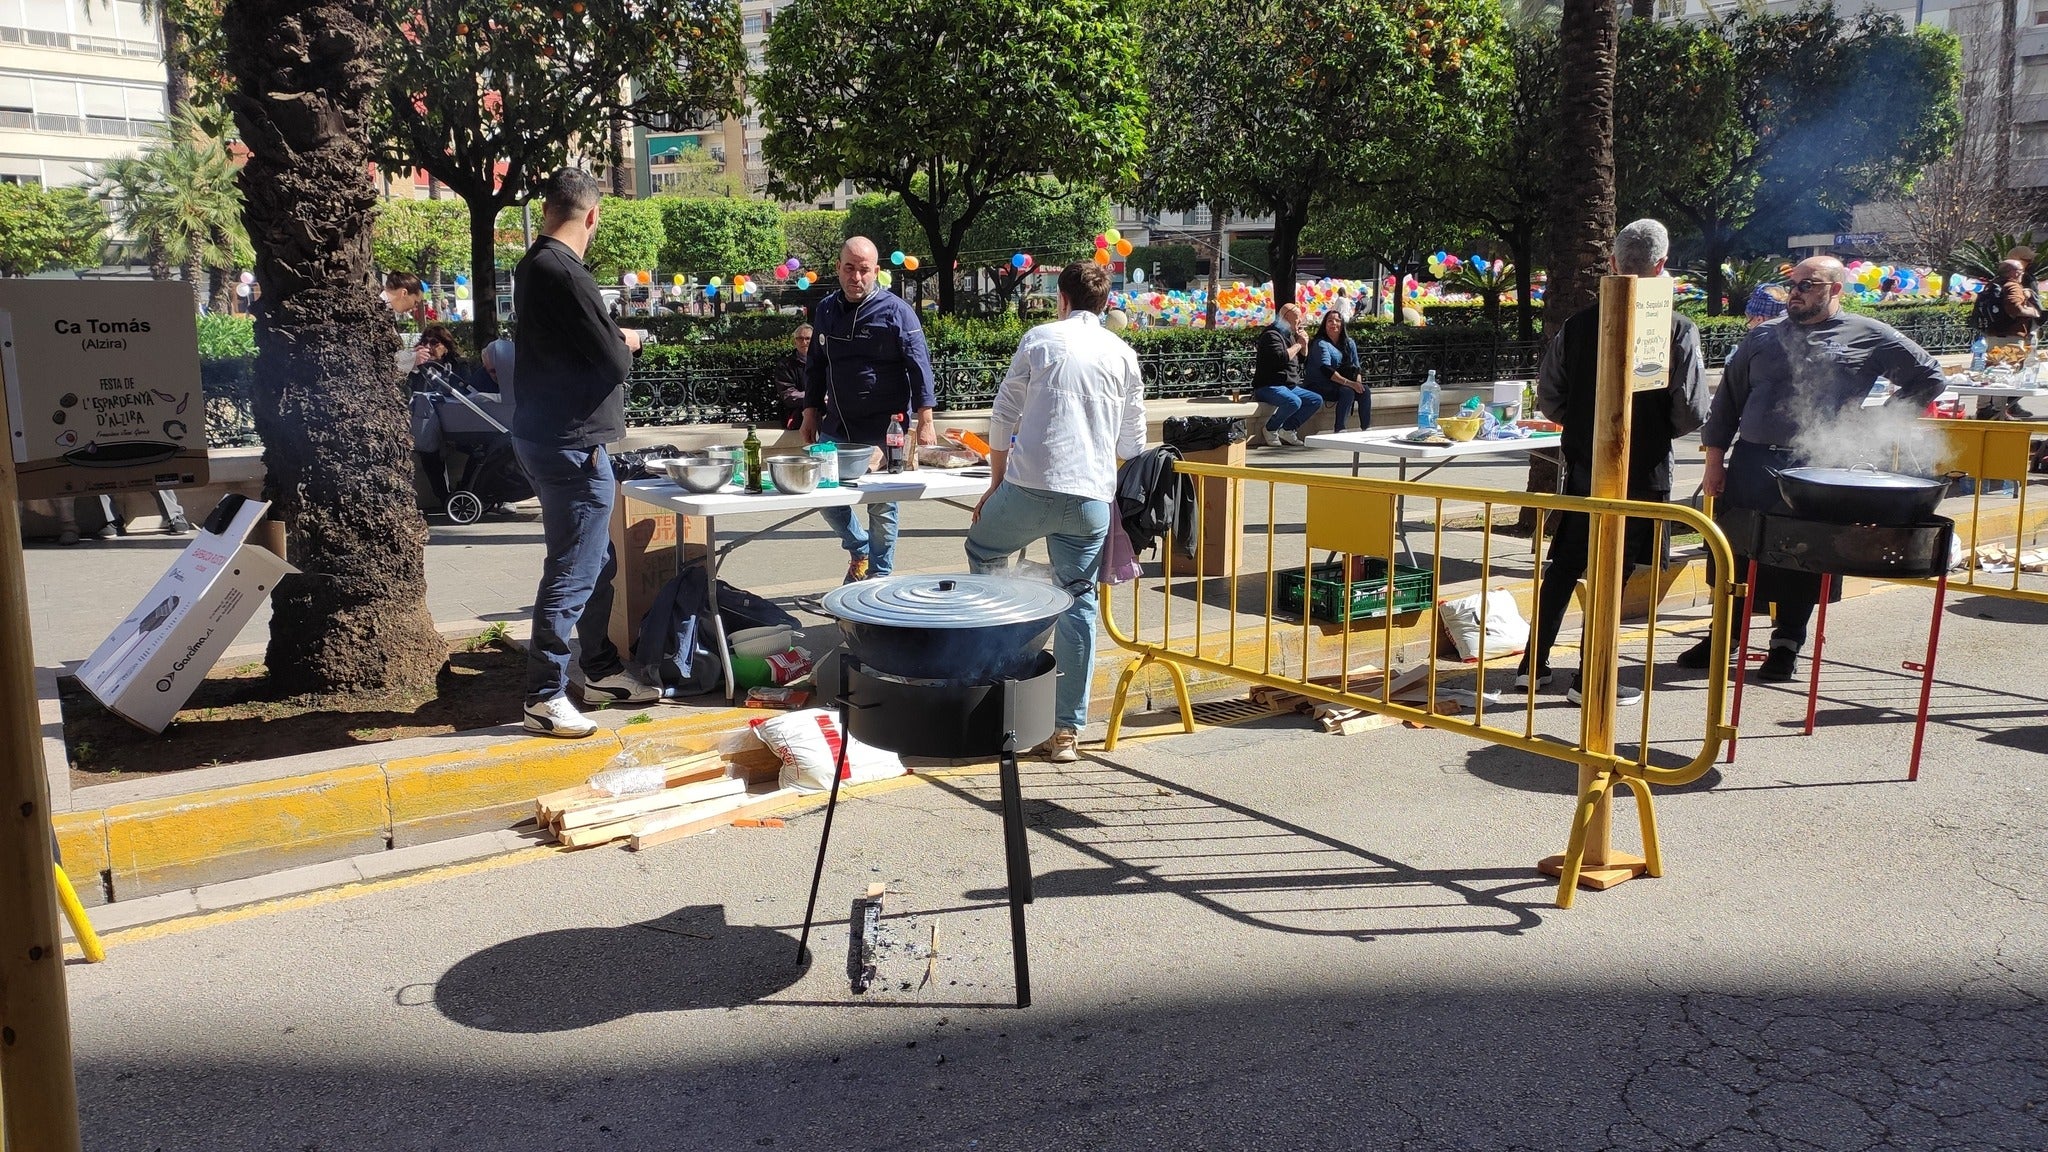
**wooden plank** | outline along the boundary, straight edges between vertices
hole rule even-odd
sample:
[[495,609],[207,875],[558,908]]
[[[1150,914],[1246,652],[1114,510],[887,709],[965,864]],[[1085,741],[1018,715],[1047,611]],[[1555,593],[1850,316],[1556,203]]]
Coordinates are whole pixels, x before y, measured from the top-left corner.
[[657,793],[605,802],[575,805],[557,814],[556,825],[564,830],[603,824],[712,799],[745,793],[746,781],[738,778],[719,778],[669,788]]
[[556,841],[566,848],[584,848],[627,838],[678,820],[699,819],[728,812],[747,801],[743,795],[717,797],[699,801],[681,808],[674,808],[584,827],[557,831]]
[[777,789],[776,791],[748,798],[746,802],[726,812],[699,819],[680,820],[675,823],[649,829],[634,835],[630,842],[631,850],[639,851],[714,828],[725,826],[740,818],[761,816],[785,805],[799,794],[796,789]]
[[[714,750],[692,754],[672,762],[664,767],[664,783],[669,787],[718,777],[726,773],[722,757]],[[586,783],[545,794],[536,798],[536,819],[544,826],[552,822],[553,818],[573,803],[619,799],[591,787]]]

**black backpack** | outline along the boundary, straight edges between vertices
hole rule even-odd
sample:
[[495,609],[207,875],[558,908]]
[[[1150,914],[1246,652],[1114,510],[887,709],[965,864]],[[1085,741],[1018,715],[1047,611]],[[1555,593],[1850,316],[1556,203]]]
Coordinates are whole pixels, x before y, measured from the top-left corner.
[[1157,544],[1159,537],[1171,531],[1175,539],[1175,551],[1188,558],[1196,555],[1196,512],[1193,482],[1175,469],[1182,456],[1178,450],[1168,445],[1147,450],[1120,465],[1117,479],[1115,509],[1136,555],[1146,552]]
[[1988,284],[1978,294],[1971,311],[1969,322],[1971,329],[1980,332],[1987,332],[1992,325],[1997,323],[2003,312],[2003,300],[1999,285],[1995,284]]

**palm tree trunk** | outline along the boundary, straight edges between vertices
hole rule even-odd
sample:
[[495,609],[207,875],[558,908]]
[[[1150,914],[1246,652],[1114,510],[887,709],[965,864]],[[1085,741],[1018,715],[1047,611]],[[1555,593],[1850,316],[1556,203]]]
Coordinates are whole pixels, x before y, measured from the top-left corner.
[[207,297],[207,282],[205,265],[195,243],[193,253],[188,256],[181,270],[184,278],[193,297],[195,315],[204,311]]
[[1564,0],[1559,33],[1561,83],[1558,183],[1552,232],[1552,252],[1544,315],[1546,332],[1553,335],[1566,318],[1594,302],[1615,226],[1613,107],[1619,21],[1615,0]]
[[168,114],[174,119],[189,107],[192,98],[193,87],[187,63],[190,52],[189,37],[164,0],[157,0],[156,7],[163,47],[166,78],[166,101]]
[[1997,189],[2012,188],[2012,142],[2014,129],[2015,75],[2017,68],[2017,36],[2018,0],[2001,0],[2001,28],[1996,61],[1998,80],[1996,90],[1998,106],[1994,147],[1994,178]]
[[425,604],[424,523],[414,505],[408,410],[396,367],[396,331],[373,286],[369,223],[376,199],[368,137],[378,82],[376,0],[229,0],[222,19],[233,89],[227,99],[251,156],[240,177],[262,294],[256,325],[255,419],[265,447],[266,493],[287,529],[290,559],[301,570],[275,589],[268,661],[271,690],[279,694],[369,694],[431,685],[447,654]]

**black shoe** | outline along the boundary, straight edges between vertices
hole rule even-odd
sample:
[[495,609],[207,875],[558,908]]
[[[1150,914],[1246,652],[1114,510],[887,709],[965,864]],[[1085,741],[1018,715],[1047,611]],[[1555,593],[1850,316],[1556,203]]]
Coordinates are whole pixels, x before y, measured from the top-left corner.
[[1796,673],[1797,650],[1789,648],[1772,647],[1757,672],[1757,679],[1762,682],[1780,683],[1792,681]]
[[2009,400],[2007,404],[2006,413],[2009,419],[2026,421],[2035,419],[2034,414],[2020,406],[2018,400]]
[[[1617,683],[1615,687],[1615,701],[1618,706],[1631,706],[1641,703],[1644,693],[1639,689]],[[1582,703],[1582,674],[1574,676],[1573,683],[1567,691],[1567,701],[1573,704]]]
[[[1553,681],[1553,671],[1546,665],[1537,665],[1534,670],[1534,682],[1537,687],[1548,687]],[[1526,664],[1517,671],[1513,686],[1518,690],[1526,691],[1530,686],[1532,673],[1530,667]]]
[[1702,639],[1676,657],[1676,663],[1680,668],[1698,670],[1703,670],[1708,667],[1712,652],[1712,644],[1711,637]]

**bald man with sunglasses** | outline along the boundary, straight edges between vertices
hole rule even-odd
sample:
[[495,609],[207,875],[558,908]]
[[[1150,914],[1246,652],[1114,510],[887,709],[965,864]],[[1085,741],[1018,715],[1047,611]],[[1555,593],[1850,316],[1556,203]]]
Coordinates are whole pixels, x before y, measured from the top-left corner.
[[[1791,274],[1785,315],[1754,328],[1728,358],[1701,437],[1707,455],[1703,489],[1725,508],[1769,514],[1789,514],[1771,472],[1808,464],[1844,465],[1860,451],[1884,452],[1882,437],[1869,424],[1862,405],[1879,375],[1897,387],[1886,403],[1916,414],[1944,389],[1944,373],[1923,348],[1881,321],[1841,310],[1847,272],[1837,258],[1816,255],[1796,265]],[[1757,675],[1761,681],[1791,681],[1819,593],[1819,576],[1765,565],[1759,571],[1756,600],[1777,605],[1769,652]],[[1682,667],[1705,668],[1710,655],[1704,640],[1678,657]],[[1738,557],[1739,571],[1746,570],[1747,557]],[[1738,601],[1737,618],[1748,606]]]

